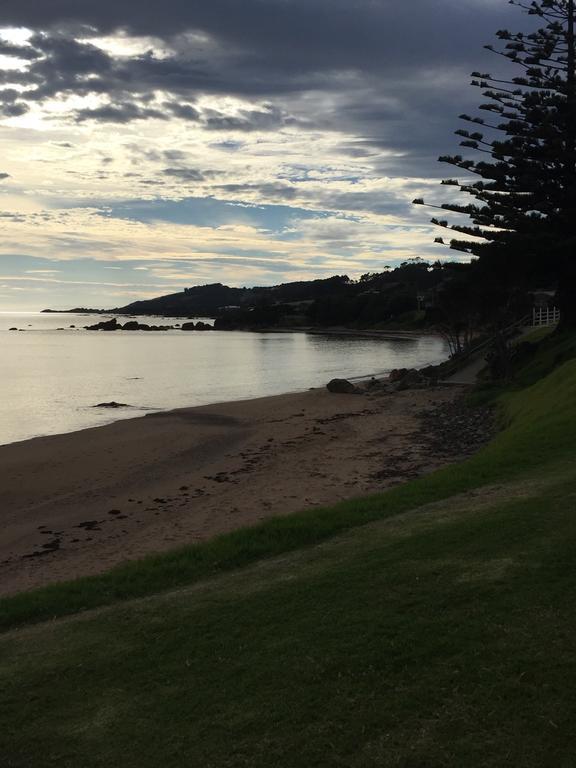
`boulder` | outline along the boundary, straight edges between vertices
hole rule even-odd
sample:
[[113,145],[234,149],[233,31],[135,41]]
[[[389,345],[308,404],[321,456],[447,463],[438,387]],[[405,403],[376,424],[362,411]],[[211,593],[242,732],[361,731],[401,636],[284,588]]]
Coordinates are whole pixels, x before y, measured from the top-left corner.
[[432,385],[436,385],[438,383],[440,366],[431,365],[424,368],[420,369],[419,373]]
[[129,321],[122,326],[122,329],[130,331],[135,330],[140,330],[141,328],[141,324],[136,321]]
[[199,321],[196,325],[196,330],[199,331],[207,331],[212,330],[212,326],[206,323]]
[[12,327],[8,329],[11,331],[16,331],[19,329],[16,327]]
[[415,369],[409,369],[396,383],[396,390],[401,391],[409,389],[417,389],[429,386],[430,382]]
[[400,380],[408,373],[408,369],[404,368],[394,369],[389,373],[388,377],[390,382],[392,383],[396,382]]
[[362,392],[351,382],[345,379],[333,379],[326,385],[328,390],[332,393],[343,394],[358,394]]
[[184,331],[191,331],[196,330],[196,324],[193,322],[186,322],[181,325],[181,330]]

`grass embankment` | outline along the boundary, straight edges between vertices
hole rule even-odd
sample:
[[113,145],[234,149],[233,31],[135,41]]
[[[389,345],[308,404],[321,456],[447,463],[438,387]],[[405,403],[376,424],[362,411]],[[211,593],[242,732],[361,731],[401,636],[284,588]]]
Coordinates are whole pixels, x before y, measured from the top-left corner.
[[[11,768],[124,766],[292,768],[318,766],[424,768],[573,766],[576,694],[574,657],[576,565],[576,465],[576,361],[565,363],[528,388],[504,395],[505,430],[473,460],[376,497],[279,520],[173,555],[150,559],[104,576],[2,602],[6,627],[105,603],[109,607],[68,619],[6,632],[0,639],[0,763]],[[567,355],[575,340],[548,338],[520,378],[549,370],[559,354]]]
[[[254,562],[262,558],[277,555],[315,544],[353,527],[381,519],[491,483],[509,480],[547,463],[554,464],[566,458],[567,444],[576,444],[576,375],[568,368],[556,371],[551,379],[543,379],[531,390],[503,394],[502,418],[507,419],[507,427],[489,446],[468,462],[448,468],[417,481],[408,483],[385,493],[281,518],[271,519],[255,527],[235,531],[208,542],[133,562],[100,576],[85,578],[0,600],[0,631],[24,624],[58,617],[132,598],[141,597],[186,585]],[[570,337],[544,340],[538,354],[517,376],[530,382],[537,379],[539,374],[552,369],[555,361],[572,354],[576,358],[576,338]]]

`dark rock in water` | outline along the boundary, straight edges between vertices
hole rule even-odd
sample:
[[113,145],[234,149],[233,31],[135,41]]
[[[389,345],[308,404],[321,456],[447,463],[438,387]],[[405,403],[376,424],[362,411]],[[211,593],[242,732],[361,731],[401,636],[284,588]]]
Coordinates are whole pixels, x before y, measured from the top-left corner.
[[180,329],[183,331],[202,331],[213,330],[213,327],[210,325],[201,321],[196,322],[198,323],[191,322],[187,322],[182,324]]
[[84,327],[88,330],[95,330],[114,331],[118,330],[135,331],[165,331],[171,329],[173,326],[164,325],[160,326],[156,325],[149,325],[144,323],[140,323],[136,321],[129,321],[123,325],[119,324],[116,318],[114,318],[108,321],[102,321],[94,325]]
[[77,327],[74,325],[71,325],[68,327],[73,329]]
[[130,407],[128,404],[120,403],[113,401],[109,401],[111,402],[106,402],[97,404],[91,407],[98,408],[111,408]]
[[331,393],[352,394],[360,394],[362,391],[349,381],[345,379],[333,379],[327,384],[327,388]]
[[12,331],[16,331],[19,330],[15,327],[12,327],[8,330]]
[[119,327],[123,330],[132,331],[138,330],[141,331],[165,331],[173,328],[172,326],[164,325],[160,326],[156,325],[149,325],[145,323],[140,323],[136,321],[130,321]]
[[113,318],[108,321],[102,321],[90,326],[86,326],[85,329],[90,330],[96,330],[113,331],[118,330],[122,327],[118,323],[117,318]]

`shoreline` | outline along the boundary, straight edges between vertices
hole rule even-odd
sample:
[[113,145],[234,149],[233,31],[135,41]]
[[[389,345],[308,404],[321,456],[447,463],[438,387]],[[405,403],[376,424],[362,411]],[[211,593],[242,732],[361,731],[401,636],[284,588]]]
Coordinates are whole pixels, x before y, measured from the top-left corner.
[[[323,385],[290,390],[275,394],[265,395],[257,397],[242,397],[235,399],[194,405],[182,406],[174,408],[146,408],[139,406],[128,405],[120,407],[127,409],[132,409],[141,413],[122,416],[118,415],[114,418],[112,414],[118,413],[118,408],[101,409],[100,413],[107,410],[110,412],[110,419],[101,423],[48,434],[40,434],[0,444],[0,449],[6,447],[64,435],[77,434],[96,429],[100,429],[119,422],[127,422],[161,414],[167,415],[181,411],[186,411],[192,409],[224,406],[234,403],[245,403],[290,395],[297,395],[312,391],[324,389]],[[360,384],[374,378],[381,379],[386,378],[391,371],[385,370],[347,377],[350,382]],[[444,360],[437,362],[433,362],[426,365],[440,365]],[[98,406],[86,406],[95,410]]]
[[480,444],[459,428],[447,438],[455,412],[459,413],[460,388],[440,387],[391,393],[376,391],[360,395],[335,395],[324,389],[157,412],[64,434],[34,438],[0,447],[0,515],[3,533],[0,543],[0,594],[7,594],[106,570],[122,562],[196,542],[276,516],[377,492],[465,457]]
[[[33,396],[26,398],[24,388],[15,388],[16,374],[7,380],[8,396],[0,417],[0,445],[8,445],[43,437],[77,431],[168,409],[194,407],[249,398],[307,391],[310,387],[322,387],[335,376],[357,381],[372,377],[381,378],[398,366],[417,367],[440,363],[448,353],[442,340],[420,334],[391,337],[390,333],[335,329],[310,332],[306,329],[267,333],[228,332],[218,333],[212,341],[204,335],[192,339],[176,331],[170,332],[166,347],[154,334],[150,345],[168,367],[181,355],[185,356],[180,386],[177,377],[173,378],[174,386],[163,387],[166,378],[149,364],[143,353],[144,338],[150,339],[148,332],[120,332],[121,338],[92,332],[87,342],[87,333],[76,328],[63,340],[55,340],[58,358],[62,362],[61,374],[54,376],[60,366],[47,366],[48,386],[34,385],[40,397],[38,410]],[[13,372],[18,370],[17,363],[22,345],[25,367],[24,374],[32,378],[37,374],[36,354],[45,355],[45,340],[41,335],[58,329],[32,328],[29,335],[12,336],[5,344]],[[230,377],[212,382],[224,369],[217,363],[219,350],[234,346],[244,351],[243,361],[257,355],[258,376],[251,381],[252,371],[246,368],[237,385]],[[68,359],[70,350],[76,350],[75,360],[89,355],[92,349],[114,364],[102,367],[103,375],[90,364],[84,369]],[[279,351],[289,335],[297,363],[282,376],[282,361],[278,364]],[[206,363],[210,376],[199,374],[193,356],[184,350],[199,350],[201,367]],[[92,407],[99,403],[114,400],[128,406],[113,411]],[[126,349],[126,364],[117,366],[118,349]],[[270,374],[266,367],[269,359],[276,361],[278,372]],[[264,345],[272,335],[278,339]]]

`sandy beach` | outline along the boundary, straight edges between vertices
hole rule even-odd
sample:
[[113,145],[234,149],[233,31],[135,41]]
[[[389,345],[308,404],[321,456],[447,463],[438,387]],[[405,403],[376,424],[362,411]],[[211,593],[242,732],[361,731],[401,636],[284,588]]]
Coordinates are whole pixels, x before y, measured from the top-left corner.
[[268,518],[375,492],[430,471],[468,455],[485,439],[487,430],[485,414],[467,415],[461,404],[462,388],[442,386],[391,393],[375,391],[360,395],[331,394],[324,389],[259,399],[164,412],[77,432],[0,446],[0,594],[6,594],[80,576],[102,572],[121,562],[195,542]]

